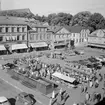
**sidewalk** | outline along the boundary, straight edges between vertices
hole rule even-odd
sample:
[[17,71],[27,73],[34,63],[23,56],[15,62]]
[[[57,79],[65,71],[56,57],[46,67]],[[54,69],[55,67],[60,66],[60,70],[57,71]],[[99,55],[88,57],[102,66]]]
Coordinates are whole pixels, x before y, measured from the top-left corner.
[[37,105],[48,105],[49,101],[49,98],[46,97],[38,92],[26,87],[26,86],[23,85],[19,82],[13,79],[7,74],[6,73],[5,71],[0,70],[0,79],[4,81],[15,88],[21,92],[24,91],[28,93],[34,94],[35,98],[39,104]]

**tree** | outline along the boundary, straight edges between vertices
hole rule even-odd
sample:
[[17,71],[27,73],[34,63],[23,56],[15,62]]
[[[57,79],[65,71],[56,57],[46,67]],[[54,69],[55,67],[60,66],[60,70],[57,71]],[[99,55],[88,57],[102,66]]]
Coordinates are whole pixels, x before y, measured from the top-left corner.
[[52,25],[52,20],[56,18],[57,15],[54,13],[53,14],[49,14],[47,20],[47,22],[50,24],[48,25]]
[[91,16],[88,21],[88,26],[91,32],[96,30],[99,29],[104,29],[105,27],[105,18],[99,13],[95,13],[92,15]]
[[88,22],[89,17],[90,19],[91,13],[87,11],[82,11],[84,12],[80,12],[75,15],[74,16],[72,19],[71,24],[72,26],[77,25],[84,26],[82,27],[87,27],[89,25],[87,24]]
[[61,12],[57,14],[49,14],[48,17],[48,23],[51,25],[61,25],[59,26],[69,25],[72,18],[72,15],[70,14],[65,13]]

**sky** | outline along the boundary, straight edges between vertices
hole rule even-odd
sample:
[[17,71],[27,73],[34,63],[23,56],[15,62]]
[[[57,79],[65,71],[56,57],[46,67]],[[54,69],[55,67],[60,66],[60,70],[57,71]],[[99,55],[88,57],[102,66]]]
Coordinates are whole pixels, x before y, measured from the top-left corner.
[[47,15],[46,16],[51,13],[56,13],[61,12],[72,13],[70,14],[74,15],[79,12],[84,11],[90,11],[92,13],[96,12],[101,13],[105,18],[105,0],[1,0],[1,9],[3,10],[14,9],[29,8],[33,14],[43,15]]

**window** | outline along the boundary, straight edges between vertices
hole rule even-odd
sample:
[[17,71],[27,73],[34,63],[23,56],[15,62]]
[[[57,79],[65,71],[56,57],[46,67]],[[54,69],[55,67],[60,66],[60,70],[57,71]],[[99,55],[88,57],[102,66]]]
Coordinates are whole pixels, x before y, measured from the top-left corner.
[[43,39],[47,38],[46,37],[46,34],[43,34]]
[[78,43],[78,39],[76,39],[76,43]]
[[25,28],[23,26],[22,28],[22,32],[25,32]]
[[25,40],[25,35],[22,35],[22,40]]
[[0,32],[2,32],[2,27],[0,27]]
[[30,34],[30,40],[34,40],[34,34]]
[[3,37],[1,35],[0,37],[0,41],[3,41]]
[[20,32],[20,28],[18,26],[17,28],[17,32]]
[[14,32],[14,27],[12,27],[12,32]]
[[82,38],[82,42],[84,42],[84,38]]
[[38,34],[36,34],[36,40],[38,40]]
[[42,40],[42,34],[40,34],[40,40]]
[[40,28],[38,28],[38,32],[40,32]]
[[9,32],[9,28],[7,26],[6,28],[6,32]]
[[17,37],[17,40],[21,39],[20,38],[19,34]]
[[47,39],[49,39],[49,34],[47,34]]

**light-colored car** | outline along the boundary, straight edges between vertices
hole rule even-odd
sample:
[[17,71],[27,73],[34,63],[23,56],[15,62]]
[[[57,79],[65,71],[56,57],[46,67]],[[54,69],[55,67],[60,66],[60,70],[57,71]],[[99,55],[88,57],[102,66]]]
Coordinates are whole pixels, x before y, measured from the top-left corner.
[[0,99],[0,105],[11,105],[7,98],[3,96],[1,96]]

